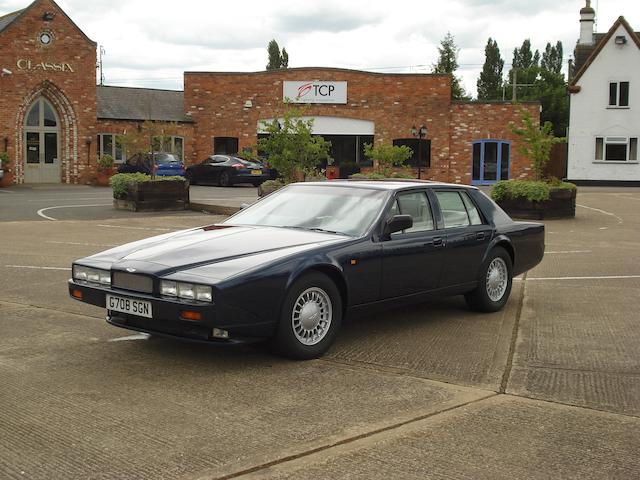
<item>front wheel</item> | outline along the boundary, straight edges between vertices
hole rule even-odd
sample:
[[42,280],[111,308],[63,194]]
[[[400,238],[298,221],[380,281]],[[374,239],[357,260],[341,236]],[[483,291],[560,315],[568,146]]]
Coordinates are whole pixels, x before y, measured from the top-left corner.
[[342,318],[342,302],[340,294],[334,282],[324,274],[313,272],[300,277],[289,289],[284,300],[276,334],[273,340],[274,345],[279,353],[290,358],[303,360],[316,358],[324,354],[332,344],[340,327]]
[[500,247],[496,247],[489,253],[480,270],[477,289],[465,295],[465,300],[471,309],[483,312],[494,312],[502,309],[508,300],[512,285],[512,261],[510,256],[504,248]]
[[224,171],[220,173],[219,181],[219,185],[223,187],[227,187],[232,186],[231,182],[231,178],[229,173],[225,171]]

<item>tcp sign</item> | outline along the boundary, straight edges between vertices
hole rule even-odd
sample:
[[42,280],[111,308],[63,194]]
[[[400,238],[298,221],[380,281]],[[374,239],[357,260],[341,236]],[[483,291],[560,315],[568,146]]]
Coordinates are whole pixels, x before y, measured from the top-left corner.
[[330,82],[320,81],[283,81],[283,100],[288,100],[294,103],[316,103],[347,104],[347,81]]

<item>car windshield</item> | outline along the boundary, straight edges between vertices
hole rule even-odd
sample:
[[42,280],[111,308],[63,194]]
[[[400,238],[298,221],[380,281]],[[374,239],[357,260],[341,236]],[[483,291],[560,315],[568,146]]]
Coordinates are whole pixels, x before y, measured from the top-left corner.
[[355,236],[361,236],[366,232],[381,210],[387,197],[387,191],[334,185],[291,185],[270,195],[259,202],[238,213],[223,223],[234,225],[255,225],[296,228]]

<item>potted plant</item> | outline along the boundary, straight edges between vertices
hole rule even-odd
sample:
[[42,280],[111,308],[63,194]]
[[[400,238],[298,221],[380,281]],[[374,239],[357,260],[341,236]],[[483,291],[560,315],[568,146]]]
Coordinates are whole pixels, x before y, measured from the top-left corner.
[[522,126],[512,126],[512,131],[520,138],[519,153],[530,160],[535,180],[510,180],[497,182],[492,189],[491,194],[492,198],[510,215],[517,218],[538,219],[575,217],[575,210],[577,189],[576,185],[553,178],[544,178],[544,172],[545,166],[549,159],[553,145],[563,142],[565,138],[555,137],[553,133],[553,127],[550,122],[546,122],[541,126],[536,125],[528,111],[522,110]]
[[13,173],[11,170],[11,161],[9,157],[8,152],[0,152],[0,169],[3,173],[0,177],[0,187],[5,187],[13,185]]
[[153,180],[150,175],[139,173],[132,173],[126,174],[120,173],[112,176],[109,182],[113,190],[114,208],[133,211],[182,210],[189,209],[189,184],[184,177],[174,176],[157,177]]
[[97,164],[97,184],[103,186],[108,186],[110,177],[114,174],[114,167],[115,163],[113,157],[108,154],[104,154],[98,159]]

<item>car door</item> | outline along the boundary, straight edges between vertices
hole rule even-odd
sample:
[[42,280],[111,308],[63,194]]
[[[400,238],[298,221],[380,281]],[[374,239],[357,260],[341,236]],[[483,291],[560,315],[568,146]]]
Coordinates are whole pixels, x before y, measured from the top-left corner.
[[433,192],[443,221],[445,246],[443,253],[445,261],[441,279],[441,287],[448,287],[465,284],[476,281],[479,269],[485,253],[491,240],[493,229],[482,215],[480,210],[475,204],[469,195],[462,189],[435,189]]
[[207,184],[212,182],[212,172],[213,168],[212,165],[213,160],[212,157],[209,157],[200,163],[190,167],[193,171],[192,175],[196,182],[203,183]]
[[443,241],[443,232],[436,230],[432,206],[425,189],[396,194],[387,218],[399,214],[408,214],[412,216],[414,223],[412,228],[392,234],[382,242],[382,282],[381,295],[383,299],[392,298],[424,292],[438,288],[443,261],[442,255]]

